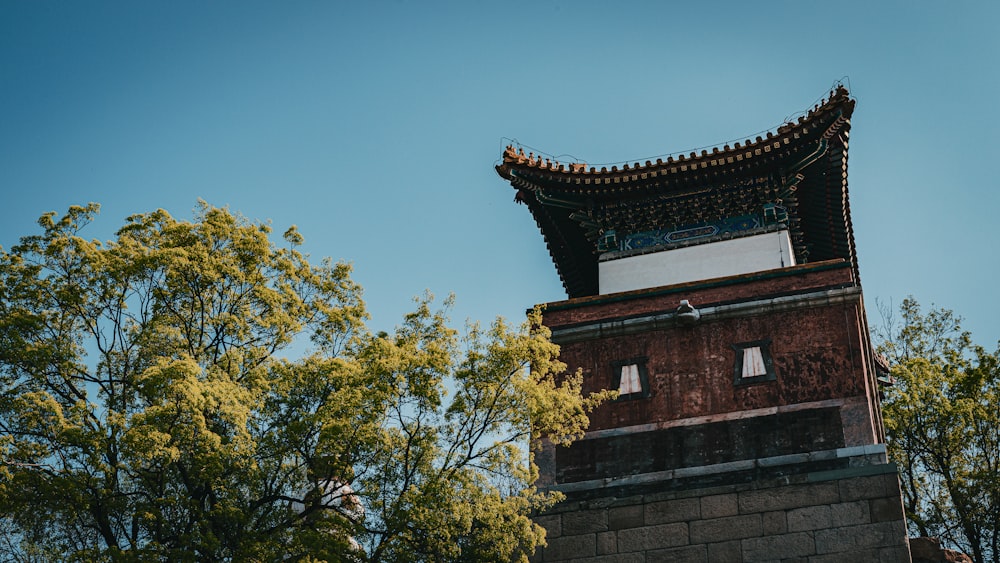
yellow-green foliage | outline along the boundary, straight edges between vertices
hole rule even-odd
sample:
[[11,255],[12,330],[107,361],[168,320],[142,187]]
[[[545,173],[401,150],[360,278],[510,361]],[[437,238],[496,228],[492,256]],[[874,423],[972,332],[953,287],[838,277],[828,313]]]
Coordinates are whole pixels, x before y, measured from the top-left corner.
[[901,303],[898,327],[889,314],[879,350],[890,359],[895,384],[887,389],[883,409],[890,456],[900,467],[902,493],[912,535],[939,537],[949,546],[970,554],[977,563],[995,561],[1000,554],[1000,363],[1000,350],[991,353],[972,343],[970,334],[961,330],[960,319],[949,310],[937,309],[924,314],[915,300],[908,298]]
[[[365,307],[347,263],[311,262],[296,249],[304,240],[294,227],[285,232],[281,246],[270,241],[271,228],[200,202],[194,221],[178,221],[162,210],[131,216],[111,241],[84,240],[79,231],[95,217],[99,206],[73,207],[61,218],[50,212],[38,221],[43,231],[0,253],[0,559],[90,561],[495,561],[526,560],[545,535],[527,516],[558,499],[532,487],[537,473],[530,461],[529,443],[541,438],[565,444],[581,436],[588,424],[587,413],[608,395],[581,396],[581,374],[566,374],[536,310],[522,326],[513,327],[499,319],[488,327],[450,328],[446,314],[451,300],[436,309],[430,296],[423,297],[392,334],[367,332]],[[283,356],[292,350],[308,349],[292,360]]]

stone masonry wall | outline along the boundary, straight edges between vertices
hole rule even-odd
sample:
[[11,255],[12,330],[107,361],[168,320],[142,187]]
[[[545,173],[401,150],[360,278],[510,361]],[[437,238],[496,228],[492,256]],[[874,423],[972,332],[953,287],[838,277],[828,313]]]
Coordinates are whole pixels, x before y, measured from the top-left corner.
[[584,501],[567,500],[535,519],[547,530],[548,546],[535,555],[533,561],[584,563],[754,563],[758,562],[813,563],[909,563],[910,557],[895,464],[885,464],[818,472],[755,482],[617,498],[613,495]]

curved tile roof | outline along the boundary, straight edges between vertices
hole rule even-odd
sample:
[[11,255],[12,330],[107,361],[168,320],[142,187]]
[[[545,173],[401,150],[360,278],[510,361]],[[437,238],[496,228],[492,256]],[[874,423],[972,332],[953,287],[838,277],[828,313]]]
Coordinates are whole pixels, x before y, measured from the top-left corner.
[[696,225],[736,216],[757,213],[764,204],[778,204],[788,209],[788,222],[799,262],[841,258],[851,261],[857,270],[847,194],[847,141],[855,100],[840,86],[795,123],[789,122],[757,139],[691,154],[600,169],[581,163],[559,163],[508,145],[496,170],[516,191],[516,200],[527,205],[543,235],[570,298],[597,294],[598,239],[609,232],[631,233]]

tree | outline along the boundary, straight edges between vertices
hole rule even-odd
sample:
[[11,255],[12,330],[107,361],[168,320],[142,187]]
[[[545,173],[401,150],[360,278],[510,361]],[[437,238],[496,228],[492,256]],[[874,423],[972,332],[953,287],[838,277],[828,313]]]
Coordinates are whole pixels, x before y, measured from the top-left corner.
[[[82,239],[79,231],[95,218],[99,206],[73,207],[60,219],[50,212],[39,219],[43,233],[26,237],[0,257],[0,553],[3,560],[149,561],[389,561],[522,560],[544,541],[544,531],[527,516],[558,499],[531,486],[537,474],[525,446],[542,435],[564,444],[583,434],[588,412],[603,396],[582,397],[580,375],[566,373],[536,311],[520,329],[499,319],[486,329],[471,324],[463,334],[448,326],[447,307],[436,309],[426,296],[392,333],[369,333],[360,287],[350,279],[350,266],[326,261],[314,265],[296,248],[303,240],[293,226],[281,248],[270,240],[270,227],[201,203],[193,222],[177,221],[163,210],[131,216],[110,242]],[[308,348],[293,360],[281,354]]]
[[897,325],[891,311],[883,309],[885,327],[881,333],[879,351],[889,358],[896,384],[887,390],[883,408],[890,455],[900,466],[903,497],[911,532],[921,536],[934,536],[972,556],[977,563],[995,561],[1000,554],[1000,346],[992,353],[972,343],[971,335],[961,329],[961,319],[948,310],[936,309],[924,314],[916,301],[908,297],[899,308],[901,324]]

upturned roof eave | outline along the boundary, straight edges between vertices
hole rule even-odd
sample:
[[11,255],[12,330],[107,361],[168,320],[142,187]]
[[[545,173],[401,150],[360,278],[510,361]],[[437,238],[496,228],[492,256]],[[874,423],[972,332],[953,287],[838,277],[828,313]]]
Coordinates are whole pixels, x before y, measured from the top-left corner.
[[652,162],[625,164],[620,170],[615,166],[598,170],[583,163],[561,164],[509,146],[505,149],[501,164],[496,167],[499,175],[509,181],[517,178],[552,189],[572,191],[589,190],[599,192],[608,189],[615,192],[617,187],[649,182],[663,183],[705,174],[714,175],[746,171],[755,166],[773,166],[774,161],[788,157],[797,150],[821,137],[834,134],[848,123],[856,103],[843,88],[838,88],[828,99],[794,123],[787,123],[777,128],[776,134],[770,132],[754,141],[701,151],[700,155],[693,152],[688,156],[670,157]]
[[[573,221],[572,213],[617,200],[629,204],[640,204],[650,198],[670,198],[695,196],[707,186],[766,176],[791,190],[805,177],[810,177],[808,183],[824,193],[826,202],[815,202],[802,208],[802,212],[811,215],[818,212],[826,217],[824,226],[808,237],[806,251],[815,245],[816,257],[821,260],[836,256],[847,259],[857,272],[856,254],[847,201],[846,157],[848,132],[855,103],[841,87],[828,100],[818,105],[796,124],[784,124],[776,133],[737,149],[726,147],[687,158],[671,159],[604,172],[589,172],[580,165],[563,166],[541,165],[539,160],[525,160],[509,146],[495,170],[518,192],[514,199],[528,206],[542,234],[567,294],[571,299],[598,293],[596,258],[583,251],[589,249],[593,255],[593,243],[585,225]],[[829,175],[823,181],[814,175],[816,170],[826,170]],[[828,151],[834,147],[843,155],[843,160]],[[815,238],[820,231],[829,233],[826,238]],[[831,215],[843,215],[845,222]],[[832,189],[837,194],[825,193]],[[830,204],[841,209],[830,209]]]

